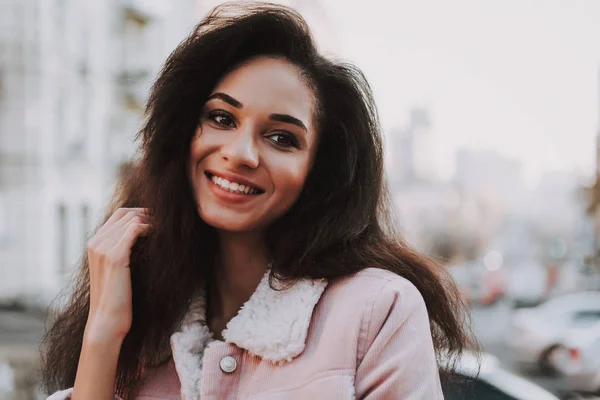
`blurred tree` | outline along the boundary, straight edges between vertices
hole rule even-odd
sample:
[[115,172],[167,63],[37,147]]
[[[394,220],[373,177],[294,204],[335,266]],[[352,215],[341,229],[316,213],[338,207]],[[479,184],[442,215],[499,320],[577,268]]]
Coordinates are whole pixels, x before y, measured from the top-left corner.
[[597,210],[600,205],[600,175],[597,173],[595,181],[591,186],[583,187],[582,191],[586,199],[587,205],[586,212],[591,216],[596,215]]
[[591,186],[586,186],[582,188],[582,193],[586,203],[586,212],[590,217],[593,222],[594,228],[594,238],[595,248],[592,256],[593,264],[598,268],[600,268],[599,258],[600,260],[600,246],[598,246],[600,235],[600,175],[597,171],[595,181]]
[[445,226],[443,230],[439,230],[432,234],[430,241],[429,251],[429,255],[437,259],[443,263],[451,263],[460,260],[474,260],[481,255],[482,251],[487,243],[487,241],[481,239],[476,231],[472,230],[467,231],[458,227]]
[[430,255],[443,263],[450,263],[458,257],[460,253],[460,245],[456,237],[449,234],[448,232],[438,231],[433,236],[431,240]]

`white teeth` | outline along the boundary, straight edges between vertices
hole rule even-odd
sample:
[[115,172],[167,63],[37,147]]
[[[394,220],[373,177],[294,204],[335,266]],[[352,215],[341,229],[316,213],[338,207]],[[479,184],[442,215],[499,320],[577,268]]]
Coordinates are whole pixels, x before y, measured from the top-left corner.
[[238,193],[251,194],[255,194],[259,192],[252,187],[243,185],[235,182],[231,182],[226,179],[218,177],[214,175],[211,177],[211,181],[217,185],[229,191]]

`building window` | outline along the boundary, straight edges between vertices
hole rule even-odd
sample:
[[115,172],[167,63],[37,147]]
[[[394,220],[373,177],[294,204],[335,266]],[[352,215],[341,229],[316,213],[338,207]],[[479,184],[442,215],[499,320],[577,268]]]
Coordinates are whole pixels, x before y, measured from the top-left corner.
[[4,197],[2,193],[0,193],[0,250],[4,247],[8,246],[8,239],[9,241],[8,233],[7,209],[7,202]]
[[68,269],[68,265],[67,244],[67,231],[68,227],[67,220],[67,213],[66,206],[61,203],[58,207],[58,249],[59,271],[62,276],[66,275]]
[[87,241],[89,236],[91,232],[90,215],[90,208],[88,204],[84,204],[82,207],[81,211],[82,215],[82,222],[84,244],[87,244]]
[[64,95],[64,91],[60,82],[58,89],[56,93],[56,101],[54,104],[55,121],[55,125],[54,129],[55,136],[53,145],[54,151],[54,155],[55,159],[58,163],[62,163],[64,160],[64,148],[65,144],[64,135],[65,126],[64,122],[65,110],[64,103],[66,99]]

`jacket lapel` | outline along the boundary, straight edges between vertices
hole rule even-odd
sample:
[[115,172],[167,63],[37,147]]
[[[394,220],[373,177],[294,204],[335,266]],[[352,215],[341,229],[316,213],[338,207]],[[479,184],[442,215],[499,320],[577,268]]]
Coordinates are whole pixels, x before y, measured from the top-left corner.
[[170,340],[172,354],[175,366],[181,385],[181,392],[182,400],[199,400],[202,386],[202,360],[205,348],[214,339],[206,324],[206,305],[205,296],[201,295],[190,305],[181,327],[180,330],[171,335]]
[[223,333],[225,341],[236,345],[264,359],[277,363],[291,360],[303,351],[313,310],[328,283],[324,280],[301,280],[285,290],[274,290],[268,285],[268,272],[263,278],[256,290],[235,317],[231,319]]
[[[327,285],[327,281],[323,279],[317,280],[306,279],[298,281],[286,289],[274,290],[269,285],[269,271],[267,271],[251,297],[242,307],[236,316],[230,320],[222,334],[225,342],[234,344],[263,359],[276,363],[289,362],[304,350],[310,322],[314,308]],[[206,306],[205,293],[201,293],[190,305],[180,329],[171,335],[170,341],[175,367],[181,383],[181,392],[183,400],[196,400],[200,398],[202,373],[202,360],[205,348],[214,339],[206,323]]]

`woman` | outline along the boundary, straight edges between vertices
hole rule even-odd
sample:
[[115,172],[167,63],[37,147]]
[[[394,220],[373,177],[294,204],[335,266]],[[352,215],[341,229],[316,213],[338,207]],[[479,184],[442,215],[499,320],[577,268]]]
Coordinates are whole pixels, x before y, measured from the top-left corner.
[[318,53],[303,18],[283,6],[255,5],[225,5],[215,9],[169,57],[153,88],[147,108],[147,119],[141,131],[141,157],[102,226],[89,241],[77,286],[69,305],[57,316],[44,341],[43,378],[51,399],[109,399],[116,395],[129,399],[428,399],[442,399],[436,355],[460,353],[468,343],[461,320],[462,312],[455,287],[439,268],[394,238],[387,222],[380,129],[370,89],[362,74],[351,65],[327,60]]

